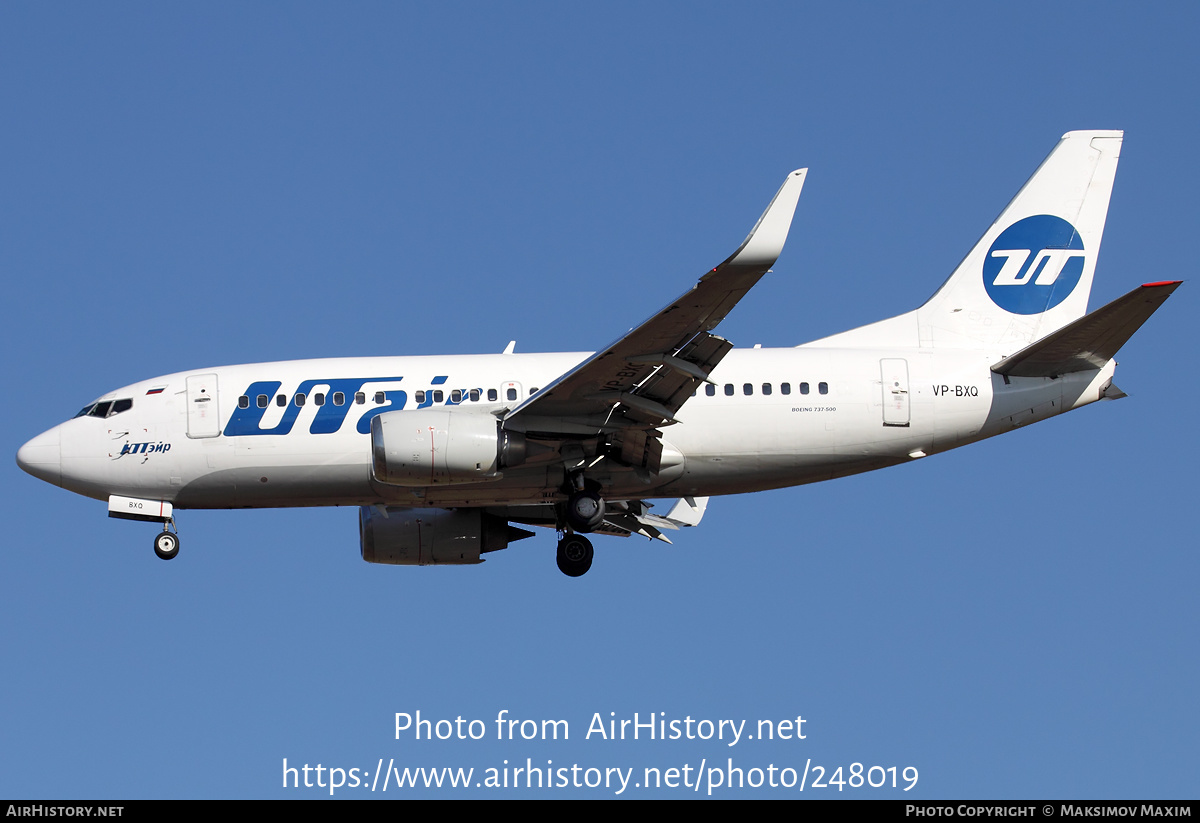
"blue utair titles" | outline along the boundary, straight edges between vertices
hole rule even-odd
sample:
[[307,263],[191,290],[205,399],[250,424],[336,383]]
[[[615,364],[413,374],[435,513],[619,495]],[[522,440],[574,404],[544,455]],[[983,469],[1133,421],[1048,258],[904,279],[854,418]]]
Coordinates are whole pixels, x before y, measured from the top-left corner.
[[[252,383],[244,394],[252,399],[248,408],[236,407],[223,433],[227,436],[266,435],[285,435],[290,433],[303,407],[296,405],[296,394],[303,394],[307,397],[315,386],[328,386],[326,402],[317,408],[317,412],[309,428],[310,434],[329,434],[337,432],[341,428],[353,405],[352,398],[366,383],[399,382],[403,377],[368,377],[306,380],[299,385],[290,400],[279,423],[271,428],[262,428],[260,424],[268,408],[260,408],[254,400],[260,394],[273,399],[282,383],[278,381],[261,381]],[[385,412],[403,409],[407,402],[406,391],[384,391],[385,403],[368,410],[358,419],[356,428],[359,433],[369,434],[373,417]],[[350,401],[338,406],[332,402],[332,396],[339,391]]]

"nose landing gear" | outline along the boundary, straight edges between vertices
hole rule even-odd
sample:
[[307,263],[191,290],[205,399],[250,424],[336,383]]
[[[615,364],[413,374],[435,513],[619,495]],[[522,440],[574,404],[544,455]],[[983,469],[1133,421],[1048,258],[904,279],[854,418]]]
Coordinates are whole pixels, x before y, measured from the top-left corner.
[[173,559],[179,553],[179,539],[176,532],[166,530],[166,528],[175,528],[172,520],[164,524],[165,529],[161,533],[157,535],[154,541],[154,552],[160,559],[167,560]]

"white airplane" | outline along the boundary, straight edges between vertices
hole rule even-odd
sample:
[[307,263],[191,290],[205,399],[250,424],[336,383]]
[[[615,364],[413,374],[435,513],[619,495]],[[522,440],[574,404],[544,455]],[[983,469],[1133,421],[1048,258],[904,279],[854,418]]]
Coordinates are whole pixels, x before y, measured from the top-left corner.
[[[1125,396],[1112,384],[1116,352],[1179,285],[1178,281],[1145,284],[1091,314],[1085,314],[1122,140],[1120,131],[1068,132],[934,296],[917,310],[793,348],[737,350],[712,330],[776,261],[783,247],[807,170],[792,171],[741,247],[681,297],[598,353],[504,354],[330,359],[229,366],[167,375],[111,391],[19,449],[16,462],[28,473],[71,491],[108,502],[109,516],[164,523],[153,548],[165,560],[177,555],[176,509],[359,505],[361,555],[368,562],[403,565],[470,564],[533,533],[512,524],[554,527],[559,533],[557,564],[570,577],[585,574],[594,558],[586,533],[663,537],[662,531],[699,524],[709,497],[805,484],[904,463],[1002,433],[1096,401]],[[653,513],[648,498],[676,499],[663,514]]]

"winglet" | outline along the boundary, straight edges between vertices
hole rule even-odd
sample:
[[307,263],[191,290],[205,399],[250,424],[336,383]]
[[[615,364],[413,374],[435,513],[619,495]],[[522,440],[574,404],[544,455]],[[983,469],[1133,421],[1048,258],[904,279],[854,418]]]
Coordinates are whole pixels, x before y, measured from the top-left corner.
[[721,265],[769,269],[781,253],[785,244],[808,169],[799,169],[789,174],[769,205],[738,249]]

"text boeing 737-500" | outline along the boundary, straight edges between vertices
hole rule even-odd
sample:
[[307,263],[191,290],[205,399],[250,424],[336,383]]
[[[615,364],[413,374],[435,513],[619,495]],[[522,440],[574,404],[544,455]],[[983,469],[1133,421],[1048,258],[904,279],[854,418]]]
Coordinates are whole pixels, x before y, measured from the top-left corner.
[[[107,503],[110,516],[163,523],[154,551],[167,560],[179,552],[174,513],[177,509],[359,505],[361,554],[369,562],[406,565],[469,564],[532,533],[514,524],[552,527],[559,532],[557,564],[569,576],[583,575],[593,562],[589,533],[664,538],[662,531],[699,524],[709,497],[804,484],[892,466],[977,441],[1096,401],[1124,396],[1112,383],[1117,351],[1180,283],[1147,283],[1088,315],[1086,310],[1122,140],[1118,130],[1068,133],[933,297],[914,311],[794,348],[738,350],[712,331],[775,262],[786,239],[807,170],[791,172],[741,247],[678,299],[598,353],[505,354],[334,359],[228,366],[162,376],[110,392],[20,448],[16,461],[30,475]],[[675,499],[655,514],[647,498]]]

